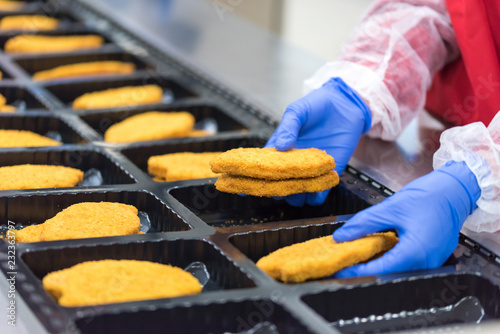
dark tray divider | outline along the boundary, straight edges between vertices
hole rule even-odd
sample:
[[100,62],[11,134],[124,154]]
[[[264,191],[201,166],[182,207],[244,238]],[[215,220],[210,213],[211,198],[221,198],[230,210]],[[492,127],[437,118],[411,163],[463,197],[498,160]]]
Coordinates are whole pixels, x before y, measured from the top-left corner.
[[[22,32],[17,31],[13,32],[0,32],[0,47],[3,51],[7,40],[15,36],[20,35],[46,35],[55,36],[78,35],[98,35],[104,38],[104,45],[112,42],[108,36],[102,32],[98,32],[94,30],[89,29],[76,26],[72,28],[62,29],[51,31]],[[26,55],[26,53],[7,53],[7,55]],[[64,52],[55,52],[54,54],[59,54]],[[66,53],[71,53],[71,51],[63,51]],[[48,53],[42,53],[46,55],[50,53]]]
[[[126,333],[124,332],[157,333],[160,328],[167,328],[170,333],[241,333],[245,331],[256,330],[257,326],[274,325],[278,333],[311,333],[307,328],[281,306],[268,299],[257,299],[237,302],[231,301],[223,304],[215,303],[204,305],[191,305],[187,307],[180,306],[168,309],[140,310],[136,312],[125,312],[117,314],[102,314],[76,319],[76,326],[81,330],[82,334],[90,333],[94,334],[117,332]],[[275,333],[263,329],[254,333]],[[223,319],[213,315],[224,315]]]
[[61,165],[79,169],[86,172],[90,169],[94,168],[99,170],[103,178],[104,184],[121,184],[134,183],[135,181],[118,163],[114,161],[106,154],[102,151],[94,149],[54,149],[27,149],[16,151],[0,152],[0,166],[8,166],[24,164],[38,164]]
[[85,52],[79,51],[63,55],[25,55],[13,57],[15,62],[19,66],[32,76],[36,72],[51,69],[60,66],[84,62],[107,61],[120,61],[132,63],[135,65],[137,70],[154,70],[154,66],[135,56],[129,53],[117,49],[109,51],[101,50],[93,50]]
[[[196,122],[209,118],[215,119],[218,125],[218,132],[236,131],[246,129],[245,125],[242,124],[235,120],[227,113],[214,106],[206,105],[185,105],[179,104],[179,106],[165,106],[155,107],[154,111],[163,111],[167,112],[182,111],[187,111],[194,115]],[[108,128],[112,125],[122,121],[129,117],[133,116],[153,110],[151,107],[147,107],[141,106],[140,108],[108,112],[97,112],[87,113],[80,117],[99,133],[103,135]]]
[[211,152],[226,151],[233,148],[242,147],[262,147],[266,142],[257,137],[245,136],[233,136],[232,138],[224,139],[210,137],[206,138],[174,139],[169,140],[169,143],[154,144],[146,146],[139,145],[123,149],[121,153],[147,174],[148,172],[147,161],[151,156],[182,152]]
[[80,134],[76,132],[72,125],[69,125],[64,121],[57,117],[45,116],[21,116],[13,114],[0,114],[0,129],[25,130],[31,131],[45,136],[50,131],[56,131],[61,135],[63,144],[88,144],[87,140],[83,138]]
[[195,96],[196,94],[169,78],[156,76],[145,76],[138,74],[121,78],[102,78],[84,79],[72,82],[65,83],[45,84],[44,87],[51,93],[66,105],[71,106],[72,102],[78,97],[86,93],[113,88],[117,88],[125,86],[138,86],[151,84],[155,84],[161,86],[165,93],[171,93],[174,99],[178,99]]
[[3,65],[3,62],[0,62],[0,72],[2,73],[2,77],[1,81],[12,79],[13,77],[7,69],[8,67]]
[[[352,192],[341,182],[338,186],[333,188],[322,206],[306,206],[299,208],[288,205],[285,200],[277,200],[270,198],[247,196],[242,196],[220,192],[216,190],[214,185],[208,184],[200,186],[182,187],[170,190],[170,194],[207,224],[218,227],[227,227],[235,225],[260,224],[262,223],[320,217],[353,214],[367,208],[370,204]],[[198,194],[210,193],[205,197],[202,204]]]
[[41,279],[48,273],[70,267],[81,262],[108,259],[130,259],[157,262],[185,268],[190,264],[197,261],[204,263],[210,275],[210,290],[219,290],[249,288],[256,286],[254,282],[231,260],[212,244],[203,240],[196,240],[179,239],[175,240],[138,241],[126,243],[102,244],[95,244],[88,246],[79,245],[53,248],[47,247],[43,249],[24,252],[21,257],[23,261],[37,278]]
[[4,85],[0,85],[0,93],[7,99],[7,104],[11,104],[17,101],[24,101],[26,104],[26,109],[31,110],[29,109],[45,110],[49,109],[43,104],[26,88],[15,86],[10,85],[6,86]]
[[[333,323],[342,332],[360,332],[369,333],[374,332],[412,329],[457,323],[476,322],[466,316],[472,316],[466,313],[464,309],[455,308],[441,314],[431,310],[435,308],[443,308],[457,303],[467,297],[476,298],[479,303],[476,307],[484,310],[484,319],[500,319],[500,289],[485,278],[475,274],[455,274],[396,281],[389,283],[360,286],[328,292],[324,292],[303,296],[302,300],[322,316],[329,322]],[[428,310],[428,313],[412,312],[418,310]],[[352,324],[344,330],[342,324]],[[476,314],[478,310],[468,309]]]
[[9,220],[15,223],[17,227],[42,223],[46,220],[53,217],[59,212],[71,205],[83,202],[115,202],[133,205],[140,211],[147,214],[151,223],[151,228],[147,233],[162,232],[185,231],[190,229],[189,225],[163,203],[158,198],[146,191],[120,191],[112,190],[110,191],[82,192],[83,193],[58,193],[42,194],[6,197],[0,197],[0,226],[6,226]]

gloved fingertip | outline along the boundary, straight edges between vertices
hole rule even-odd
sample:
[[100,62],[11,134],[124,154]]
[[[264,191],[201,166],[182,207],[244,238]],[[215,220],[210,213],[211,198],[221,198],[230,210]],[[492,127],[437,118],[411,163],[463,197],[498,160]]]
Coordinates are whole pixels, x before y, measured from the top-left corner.
[[332,237],[335,242],[343,242],[350,241],[354,239],[352,235],[352,234],[349,233],[348,229],[346,229],[342,227],[339,228],[333,232]]
[[286,198],[284,197],[273,197],[273,199],[278,200],[282,200]]
[[306,194],[305,194],[301,193],[303,194],[298,194],[292,195],[285,197],[286,200],[289,205],[296,207],[303,207],[305,203],[306,198]]
[[247,197],[247,195],[243,194],[238,194],[238,196],[243,197]]
[[350,278],[354,277],[359,276],[359,275],[357,268],[355,268],[360,266],[355,266],[353,267],[347,268],[342,270],[338,272],[334,275],[334,278]]
[[314,206],[318,206],[323,205],[328,195],[330,190],[327,190],[322,192],[316,193],[312,193],[307,195],[306,198],[306,203],[309,205]]
[[296,139],[296,138],[290,135],[286,135],[278,138],[275,143],[275,148],[279,151],[286,151],[290,150],[294,146]]
[[267,148],[274,148],[276,146],[276,142],[277,138],[276,133],[274,133],[267,142],[264,147]]

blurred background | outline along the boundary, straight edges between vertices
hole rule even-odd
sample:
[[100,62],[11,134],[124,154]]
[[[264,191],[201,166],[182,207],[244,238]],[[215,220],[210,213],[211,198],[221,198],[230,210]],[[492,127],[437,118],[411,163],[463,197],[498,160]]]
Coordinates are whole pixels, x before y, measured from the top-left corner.
[[[342,45],[349,35],[352,29],[373,0],[356,0],[352,1],[340,0],[311,0],[307,1],[299,0],[232,0],[232,7],[225,7],[231,12],[252,22],[260,27],[278,34],[288,42],[312,53],[326,60],[330,60],[336,57]],[[205,0],[210,2],[215,6],[218,1],[210,0]],[[221,1],[218,5],[223,5],[227,1]],[[324,40],[327,35],[329,40]]]

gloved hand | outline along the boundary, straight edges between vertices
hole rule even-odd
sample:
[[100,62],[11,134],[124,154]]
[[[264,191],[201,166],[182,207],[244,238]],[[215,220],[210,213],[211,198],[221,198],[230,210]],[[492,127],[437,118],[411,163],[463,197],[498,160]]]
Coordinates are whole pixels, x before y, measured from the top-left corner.
[[[343,171],[355,148],[361,135],[370,129],[371,121],[371,111],[363,99],[339,78],[333,78],[319,88],[302,98],[290,104],[287,108],[279,125],[267,143],[265,147],[275,147],[280,151],[286,151],[292,148],[316,148],[324,150],[335,159],[336,165],[335,169],[339,174]],[[285,197],[289,204],[295,206],[301,206],[305,203],[312,205],[322,205],[329,191],[320,193],[299,194]]]
[[356,239],[366,235],[390,229],[396,229],[399,236],[399,241],[394,248],[379,258],[364,264],[357,265],[337,273],[336,277],[346,277],[366,275],[371,275],[411,270],[435,268],[441,266],[457,247],[459,232],[465,220],[474,210],[481,193],[475,176],[464,162],[458,162],[450,161],[440,169],[411,182],[393,195],[382,202],[357,214],[333,233],[334,241],[341,242]]

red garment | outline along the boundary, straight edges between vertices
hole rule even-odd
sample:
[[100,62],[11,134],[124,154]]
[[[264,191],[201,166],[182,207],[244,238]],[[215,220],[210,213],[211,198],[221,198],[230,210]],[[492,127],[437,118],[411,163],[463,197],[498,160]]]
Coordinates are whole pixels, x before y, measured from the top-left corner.
[[463,125],[481,120],[487,126],[500,109],[500,0],[447,0],[446,3],[461,52],[462,57],[448,65],[436,74],[431,87],[427,94],[426,109],[441,119],[454,125]]

